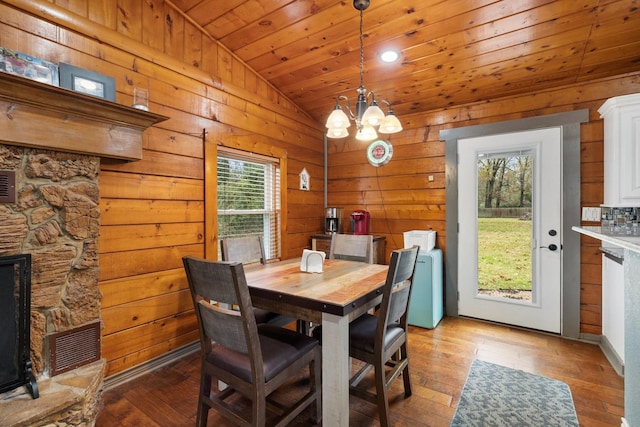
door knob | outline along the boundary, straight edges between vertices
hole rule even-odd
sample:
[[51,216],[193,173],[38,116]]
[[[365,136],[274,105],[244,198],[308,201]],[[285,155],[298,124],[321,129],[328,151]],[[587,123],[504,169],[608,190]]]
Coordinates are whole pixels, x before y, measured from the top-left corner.
[[558,246],[554,244],[550,244],[549,246],[542,246],[539,248],[547,248],[551,251],[556,251],[558,248]]

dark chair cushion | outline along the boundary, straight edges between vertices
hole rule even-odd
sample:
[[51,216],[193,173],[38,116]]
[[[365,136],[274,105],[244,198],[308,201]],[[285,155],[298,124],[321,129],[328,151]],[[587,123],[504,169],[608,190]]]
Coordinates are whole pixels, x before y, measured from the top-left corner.
[[[318,340],[290,330],[270,325],[260,324],[258,330],[266,381],[270,380],[285,369],[295,361],[318,345]],[[208,363],[227,371],[249,383],[252,383],[250,361],[248,355],[215,344],[207,359]]]
[[[350,348],[358,349],[373,354],[374,352],[374,346],[376,330],[378,322],[378,317],[370,314],[364,314],[350,323],[349,330]],[[386,349],[397,339],[404,333],[403,329],[396,323],[388,323],[384,343]]]
[[[351,348],[373,354],[374,350],[375,336],[378,321],[378,317],[367,313],[352,321],[349,326],[349,344]],[[405,332],[397,323],[390,323],[387,328],[385,339],[385,349]],[[322,328],[321,325],[313,329],[312,336],[322,343]]]
[[268,323],[274,319],[278,318],[280,316],[278,313],[272,312],[263,309],[255,308],[254,306],[254,314],[256,321],[257,324],[261,324]]

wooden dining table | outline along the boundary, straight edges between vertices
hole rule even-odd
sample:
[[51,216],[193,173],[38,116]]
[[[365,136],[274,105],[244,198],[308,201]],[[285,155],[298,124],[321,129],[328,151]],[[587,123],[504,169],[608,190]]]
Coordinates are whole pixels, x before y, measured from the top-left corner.
[[332,426],[349,426],[349,389],[350,369],[349,346],[349,322],[381,302],[382,292],[388,269],[387,265],[371,264],[341,260],[325,260],[322,273],[309,273],[301,271],[299,258],[262,265],[253,265],[245,268],[245,274],[254,306],[287,315],[298,319],[322,324],[323,331],[322,354],[322,409],[323,425]]

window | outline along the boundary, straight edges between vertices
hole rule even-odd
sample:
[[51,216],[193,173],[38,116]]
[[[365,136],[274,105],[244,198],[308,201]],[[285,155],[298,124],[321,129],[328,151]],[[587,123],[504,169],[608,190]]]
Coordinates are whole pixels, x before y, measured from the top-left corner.
[[217,162],[217,191],[218,239],[256,235],[262,236],[265,249],[265,255],[267,259],[279,258],[281,254],[280,249],[280,170],[279,159],[241,151],[224,148],[219,148]]

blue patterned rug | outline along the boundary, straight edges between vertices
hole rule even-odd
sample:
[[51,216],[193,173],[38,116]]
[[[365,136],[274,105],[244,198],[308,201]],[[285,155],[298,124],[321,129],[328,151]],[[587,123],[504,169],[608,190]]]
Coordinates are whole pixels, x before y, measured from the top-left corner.
[[450,427],[554,427],[568,427],[579,426],[571,392],[567,384],[560,381],[540,376],[478,360],[473,361]]

